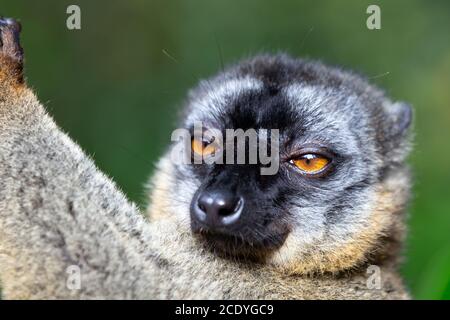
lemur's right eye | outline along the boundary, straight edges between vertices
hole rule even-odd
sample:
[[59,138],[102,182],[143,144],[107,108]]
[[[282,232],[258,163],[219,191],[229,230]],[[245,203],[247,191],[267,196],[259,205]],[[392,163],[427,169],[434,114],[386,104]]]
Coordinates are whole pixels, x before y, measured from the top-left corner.
[[217,151],[217,147],[214,142],[209,142],[202,140],[194,138],[192,141],[191,146],[192,144],[192,150],[196,155],[204,157],[207,156],[214,154]]

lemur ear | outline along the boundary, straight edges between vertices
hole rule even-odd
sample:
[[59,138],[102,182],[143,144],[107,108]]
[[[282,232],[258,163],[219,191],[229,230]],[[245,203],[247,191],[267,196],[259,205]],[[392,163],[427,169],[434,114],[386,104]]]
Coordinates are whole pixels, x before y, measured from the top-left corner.
[[413,118],[413,112],[411,107],[409,104],[402,102],[397,102],[393,103],[388,103],[384,106],[385,114],[384,133],[382,141],[382,147],[384,155],[388,155],[389,162],[396,163],[403,162],[406,157],[409,153],[411,148],[411,136],[409,133],[409,129],[411,126]]
[[407,132],[410,126],[411,126],[413,114],[412,109],[410,105],[404,102],[397,102],[387,106],[385,109],[389,119],[387,129],[387,135],[392,139],[398,138],[404,136]]

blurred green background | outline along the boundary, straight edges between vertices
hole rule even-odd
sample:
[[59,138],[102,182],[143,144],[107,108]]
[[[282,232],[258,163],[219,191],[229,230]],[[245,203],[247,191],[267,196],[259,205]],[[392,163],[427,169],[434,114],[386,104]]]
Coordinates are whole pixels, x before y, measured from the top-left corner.
[[[410,227],[403,273],[415,298],[434,299],[450,299],[450,19],[450,1],[334,1],[212,1],[145,1],[141,0],[113,1],[77,1],[73,0],[35,1],[14,0],[0,3],[0,14],[19,18],[23,25],[23,45],[26,52],[26,71],[28,80],[59,124],[94,158],[99,167],[115,179],[131,199],[143,205],[146,199],[143,186],[164,148],[169,142],[178,109],[188,89],[200,79],[219,71],[222,58],[225,64],[258,52],[283,50],[297,56],[316,58],[362,72],[383,88],[395,99],[409,101],[415,108],[416,147],[411,159],[415,174],[415,187],[409,223]],[[81,8],[82,30],[69,31],[66,27],[66,7],[77,3]],[[381,6],[382,30],[368,30],[366,26],[366,9],[371,3]]]

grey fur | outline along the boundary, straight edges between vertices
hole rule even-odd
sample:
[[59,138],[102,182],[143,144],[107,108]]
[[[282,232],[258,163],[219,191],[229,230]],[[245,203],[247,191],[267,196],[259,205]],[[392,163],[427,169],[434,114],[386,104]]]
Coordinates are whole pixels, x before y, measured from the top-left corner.
[[[176,187],[177,193],[188,199],[200,182],[193,178],[182,180],[173,172],[178,169],[164,157],[160,162],[158,173],[154,180],[151,223],[145,219],[134,204],[128,201],[114,183],[97,169],[94,164],[71,139],[57,127],[32,92],[20,80],[21,62],[11,58],[6,46],[0,49],[0,275],[5,299],[79,299],[216,298],[257,299],[261,298],[312,299],[400,299],[409,298],[396,271],[396,262],[392,258],[375,260],[382,270],[382,289],[368,289],[366,283],[368,276],[363,268],[346,269],[338,274],[325,273],[314,276],[289,273],[275,263],[259,264],[220,258],[202,247],[189,230],[186,203],[182,201],[167,203]],[[376,180],[386,193],[398,195],[394,213],[389,205],[389,214],[401,216],[409,186],[404,168],[392,173],[393,166],[402,161],[405,153],[399,153],[388,166],[385,178]],[[379,235],[381,252],[396,247],[403,218],[393,218],[388,230]],[[81,267],[82,281],[80,290],[69,290],[66,284],[68,279],[67,268],[72,265]],[[237,74],[234,69],[209,83],[221,83],[225,78],[231,81]],[[348,103],[358,103],[363,97],[359,93],[344,97]],[[334,242],[339,240],[345,231],[339,228],[332,232]],[[376,156],[371,165],[380,166],[379,151],[368,149]],[[260,89],[259,81],[245,80],[254,91]],[[2,36],[14,31],[10,26],[0,26]],[[293,95],[301,87],[288,87],[285,92]],[[270,56],[254,60],[270,64]],[[329,70],[317,64],[318,72]],[[359,203],[354,205],[364,211],[364,203]],[[245,91],[247,88],[237,88],[238,92]],[[315,228],[313,224],[308,227],[310,232]],[[363,91],[372,89],[363,85]],[[374,137],[369,131],[367,138]],[[347,77],[346,72],[338,75]]]

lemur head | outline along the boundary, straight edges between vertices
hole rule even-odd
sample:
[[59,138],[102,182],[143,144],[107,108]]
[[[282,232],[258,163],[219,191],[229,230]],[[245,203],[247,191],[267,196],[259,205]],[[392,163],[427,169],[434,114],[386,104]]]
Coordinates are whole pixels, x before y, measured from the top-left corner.
[[[203,163],[186,164],[168,155],[161,162],[152,201],[152,214],[159,215],[167,213],[180,219],[202,244],[222,255],[252,260],[256,259],[298,273],[338,271],[356,266],[371,257],[396,236],[409,189],[408,175],[404,163],[409,148],[408,129],[411,122],[411,108],[402,102],[393,103],[378,89],[370,85],[360,76],[315,62],[294,59],[285,55],[263,55],[242,62],[201,83],[197,88],[190,92],[180,126],[191,132],[192,156],[203,156]],[[278,165],[275,174],[262,174],[261,168],[269,166],[258,158],[256,163],[225,161],[234,158],[237,148],[229,154],[230,140],[219,144],[216,136],[212,139],[206,132],[219,132],[225,138],[227,129],[255,130],[258,140],[277,145],[277,153]],[[226,155],[223,163],[205,160],[217,154]],[[194,135],[194,126],[201,121],[204,134]],[[270,138],[272,129],[278,129],[277,142]],[[247,137],[248,146],[244,150],[250,154],[252,141]],[[175,141],[171,151],[181,143]]]

